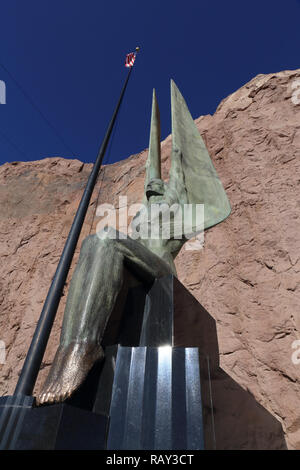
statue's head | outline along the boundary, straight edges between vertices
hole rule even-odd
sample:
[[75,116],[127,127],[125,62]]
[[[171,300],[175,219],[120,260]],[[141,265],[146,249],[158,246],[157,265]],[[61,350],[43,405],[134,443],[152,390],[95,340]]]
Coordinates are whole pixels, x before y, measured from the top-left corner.
[[164,181],[159,178],[152,178],[148,183],[146,187],[146,195],[148,202],[152,196],[164,196],[165,192],[165,185]]

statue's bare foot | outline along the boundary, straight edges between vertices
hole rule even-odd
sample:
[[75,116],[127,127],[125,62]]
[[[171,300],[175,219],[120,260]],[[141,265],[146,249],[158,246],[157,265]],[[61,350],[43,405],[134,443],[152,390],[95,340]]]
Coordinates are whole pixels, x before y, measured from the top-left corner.
[[57,351],[48,376],[44,384],[40,393],[37,397],[37,404],[61,402],[70,397],[75,390],[82,384],[88,373],[96,361],[104,358],[103,348],[99,345],[91,344],[87,342],[72,342],[67,346],[60,346]]

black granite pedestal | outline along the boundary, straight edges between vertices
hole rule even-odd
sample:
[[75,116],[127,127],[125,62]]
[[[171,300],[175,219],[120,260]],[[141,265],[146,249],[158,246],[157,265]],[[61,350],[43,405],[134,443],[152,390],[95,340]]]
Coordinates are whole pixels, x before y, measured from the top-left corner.
[[152,285],[138,285],[130,289],[119,303],[108,324],[103,342],[106,356],[102,364],[96,364],[84,383],[65,404],[36,407],[32,397],[2,397],[0,404],[0,448],[5,449],[159,449],[174,450],[215,449],[214,424],[210,378],[218,363],[218,350],[215,321],[191,294],[174,276],[170,275],[154,281]]
[[87,410],[82,409],[65,404],[59,404],[42,407],[35,407],[32,397],[19,396],[15,397],[10,397],[0,402],[0,450],[59,450],[68,449],[72,450],[81,449],[87,450],[92,449],[94,450],[105,449],[108,420],[106,416],[102,415],[98,415]]
[[[168,450],[177,449],[215,449],[214,419],[211,386],[211,374],[218,368],[219,358],[216,327],[215,321],[183,285],[174,276],[170,275],[156,280],[146,293],[144,286],[137,286],[129,292],[125,306],[117,341],[119,345],[115,361],[116,365],[112,387],[109,413],[110,419],[107,448],[127,450],[136,449]],[[139,313],[143,308],[143,316]]]

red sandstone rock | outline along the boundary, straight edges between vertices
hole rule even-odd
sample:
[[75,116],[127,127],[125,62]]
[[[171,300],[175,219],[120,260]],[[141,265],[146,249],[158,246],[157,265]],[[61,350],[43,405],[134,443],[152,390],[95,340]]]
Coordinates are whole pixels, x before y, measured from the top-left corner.
[[[200,251],[181,250],[176,262],[179,278],[217,321],[221,368],[227,373],[218,380],[227,387],[227,399],[232,403],[230,415],[219,406],[217,388],[215,404],[217,437],[222,435],[223,448],[281,448],[283,444],[278,434],[256,425],[255,416],[261,415],[265,421],[274,417],[281,423],[288,448],[300,450],[300,365],[292,362],[292,343],[300,337],[300,226],[299,222],[300,194],[300,104],[292,101],[293,83],[300,78],[300,70],[258,76],[221,102],[214,115],[202,116],[196,121],[231,202],[232,214],[225,222],[206,232],[204,249]],[[0,366],[0,394],[12,393],[61,252],[91,167],[78,161],[59,158],[47,158],[41,161],[7,163],[0,167],[0,230],[1,288],[0,339],[6,343],[7,362]],[[119,195],[127,195],[129,204],[140,201],[143,189],[146,150],[121,162],[105,167],[95,190],[72,267],[74,269],[82,238],[94,231],[99,218],[94,218],[98,192],[101,186],[101,197],[98,202],[117,204]],[[48,371],[57,345],[65,300],[64,295],[50,339],[36,388],[38,390]],[[162,144],[163,176],[167,179],[171,141],[170,135]],[[242,437],[236,422],[246,416],[250,424]],[[242,396],[238,389],[246,391]]]

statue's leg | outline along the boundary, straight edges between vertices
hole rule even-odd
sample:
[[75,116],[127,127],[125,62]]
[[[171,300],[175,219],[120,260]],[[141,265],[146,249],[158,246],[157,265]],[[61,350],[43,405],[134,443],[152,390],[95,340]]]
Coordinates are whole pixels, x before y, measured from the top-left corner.
[[78,262],[70,284],[64,316],[59,346],[49,373],[38,399],[39,403],[62,401],[69,396],[78,388],[95,362],[103,357],[103,351],[100,343],[108,319],[108,315],[122,286],[123,276],[123,255],[117,251],[109,239],[101,240],[96,236],[89,236],[83,241]]
[[149,280],[170,272],[169,266],[140,244],[130,239],[119,240],[110,239],[110,232],[104,235],[102,239],[95,235],[89,236],[83,241],[79,258],[69,289],[59,346],[49,373],[38,399],[39,403],[62,401],[72,394],[84,380],[94,363],[104,356],[101,343],[106,325],[115,304],[116,299],[122,287],[123,279],[123,268],[125,263],[142,278]]
[[97,236],[89,236],[83,242],[78,263],[70,285],[65,312],[61,334],[60,344],[64,346],[73,341],[88,341],[96,345],[100,345],[107,319],[107,312],[110,312],[115,303],[116,298],[122,286],[123,280],[123,255],[116,248],[110,239],[99,240]]

